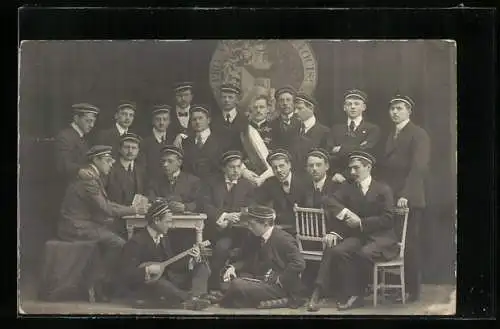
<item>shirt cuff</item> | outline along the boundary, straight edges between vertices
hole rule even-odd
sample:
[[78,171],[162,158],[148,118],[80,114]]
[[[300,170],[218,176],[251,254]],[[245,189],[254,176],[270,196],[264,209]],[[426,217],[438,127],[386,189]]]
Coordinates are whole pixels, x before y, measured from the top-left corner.
[[349,209],[345,208],[339,213],[338,213],[336,217],[340,220],[342,220],[340,221],[344,220],[344,218],[348,210]]
[[148,268],[149,267],[145,267],[145,281],[148,281],[150,278],[150,274]]
[[188,264],[188,268],[189,270],[193,270],[194,266],[194,259],[191,257],[189,260]]
[[221,224],[224,222],[224,218],[227,213],[225,212],[223,212],[219,217],[216,222],[216,223],[220,225]]

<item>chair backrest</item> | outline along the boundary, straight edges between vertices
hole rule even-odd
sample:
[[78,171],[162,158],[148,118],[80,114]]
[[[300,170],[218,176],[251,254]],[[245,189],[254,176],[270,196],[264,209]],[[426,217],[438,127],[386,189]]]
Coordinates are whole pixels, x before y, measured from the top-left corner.
[[300,207],[295,203],[293,209],[295,215],[296,223],[297,238],[300,250],[303,251],[302,241],[311,241],[322,242],[322,239],[326,233],[325,213],[323,209],[311,208]]
[[400,249],[400,258],[403,258],[404,256],[406,241],[407,229],[409,210],[409,208],[395,208],[394,213],[399,216],[403,216],[403,226],[401,234]]

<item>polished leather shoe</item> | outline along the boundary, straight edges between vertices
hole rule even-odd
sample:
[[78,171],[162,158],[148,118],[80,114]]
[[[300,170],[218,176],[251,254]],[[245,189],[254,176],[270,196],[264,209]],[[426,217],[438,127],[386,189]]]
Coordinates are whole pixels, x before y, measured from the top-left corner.
[[352,296],[348,298],[348,299],[345,304],[339,303],[337,306],[338,310],[347,310],[362,307],[364,303],[363,298],[358,296]]
[[203,298],[197,297],[192,297],[183,303],[183,305],[184,309],[189,310],[197,310],[195,311],[202,310],[208,308],[211,304],[212,303],[208,300]]
[[319,301],[319,289],[315,289],[312,295],[310,300],[307,305],[307,308],[306,308],[308,312],[316,312],[320,310]]
[[269,309],[284,308],[288,307],[289,303],[289,299],[287,298],[280,298],[282,299],[277,299],[271,300],[261,301],[257,307],[259,309]]

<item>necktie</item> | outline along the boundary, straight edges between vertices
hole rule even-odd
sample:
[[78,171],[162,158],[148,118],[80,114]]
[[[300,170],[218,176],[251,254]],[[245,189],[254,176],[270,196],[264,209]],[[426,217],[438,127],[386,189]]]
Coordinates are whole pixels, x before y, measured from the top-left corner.
[[301,136],[305,135],[306,131],[305,129],[306,129],[305,125],[306,124],[302,123],[300,131],[300,135],[303,135]]
[[129,169],[127,169],[130,174],[132,171],[132,163],[129,163],[128,168]]
[[394,137],[392,138],[397,139],[398,136],[400,132],[400,129],[396,128],[394,135]]
[[232,190],[233,186],[235,185],[234,182],[230,181],[226,181],[227,188],[228,192]]
[[164,144],[165,142],[165,135],[162,135],[161,139],[161,143]]
[[354,121],[351,120],[350,124],[349,125],[349,130],[352,134],[355,130],[356,128],[355,122],[354,124]]
[[225,121],[228,126],[231,122],[230,121],[230,114],[229,113],[225,115]]
[[188,113],[187,112],[183,113],[181,112],[176,113],[178,114],[178,117],[188,117]]
[[169,178],[170,185],[173,187],[175,185],[177,177],[173,176]]
[[364,195],[361,183],[360,182],[356,182],[356,186],[360,192],[360,193]]
[[264,237],[260,237],[260,245],[263,246],[265,245],[266,241]]
[[203,145],[203,141],[201,135],[197,135],[196,138],[195,143],[200,149]]

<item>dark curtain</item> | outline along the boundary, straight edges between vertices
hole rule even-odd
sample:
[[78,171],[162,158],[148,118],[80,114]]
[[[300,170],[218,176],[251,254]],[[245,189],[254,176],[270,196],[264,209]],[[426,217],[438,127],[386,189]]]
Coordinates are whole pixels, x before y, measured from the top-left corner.
[[[100,107],[102,111],[94,131],[110,126],[117,102],[123,99],[137,102],[136,128],[143,132],[150,128],[150,106],[160,103],[173,104],[172,86],[176,81],[189,80],[196,84],[195,102],[217,107],[209,83],[209,63],[218,41],[213,40],[191,42],[146,41],[140,42],[112,41],[88,42],[83,41],[51,42],[26,42],[21,47],[20,122],[20,202],[22,261],[29,263],[39,258],[40,248],[46,236],[43,232],[48,222],[57,220],[58,206],[51,202],[51,190],[57,186],[53,160],[53,136],[71,120],[70,105],[77,102],[90,102]],[[426,219],[422,226],[423,234],[422,249],[425,261],[425,278],[427,282],[454,282],[453,265],[455,258],[454,233],[456,201],[456,82],[455,49],[452,42],[415,40],[406,42],[386,41],[315,41],[310,41],[318,66],[318,78],[315,95],[319,103],[318,118],[327,125],[346,120],[342,109],[343,93],[349,88],[358,88],[367,92],[369,99],[366,117],[387,133],[391,123],[388,114],[388,101],[395,92],[410,95],[417,103],[411,119],[427,130],[432,140],[431,170],[428,181],[428,206]]]

